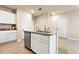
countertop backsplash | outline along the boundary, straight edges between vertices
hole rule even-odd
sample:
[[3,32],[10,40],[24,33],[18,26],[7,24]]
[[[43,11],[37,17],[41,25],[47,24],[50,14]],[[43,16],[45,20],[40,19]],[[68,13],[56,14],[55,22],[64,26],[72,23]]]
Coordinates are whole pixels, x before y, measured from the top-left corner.
[[12,24],[0,24],[0,31],[9,30],[16,30],[16,25]]

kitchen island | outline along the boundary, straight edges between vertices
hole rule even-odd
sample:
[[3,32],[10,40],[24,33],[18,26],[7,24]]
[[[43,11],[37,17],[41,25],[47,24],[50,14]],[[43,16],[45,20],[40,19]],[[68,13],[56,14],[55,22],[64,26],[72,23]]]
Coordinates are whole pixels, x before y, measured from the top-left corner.
[[33,51],[38,54],[56,54],[56,33],[52,33],[38,32],[28,31],[24,31],[25,35],[23,36],[25,36],[24,41],[27,41],[25,43],[25,47],[27,47],[28,49],[28,47]]

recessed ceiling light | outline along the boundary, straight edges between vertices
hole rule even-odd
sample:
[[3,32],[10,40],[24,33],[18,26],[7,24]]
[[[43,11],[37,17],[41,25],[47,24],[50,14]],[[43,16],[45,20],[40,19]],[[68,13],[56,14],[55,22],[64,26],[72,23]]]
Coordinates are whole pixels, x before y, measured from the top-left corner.
[[34,13],[34,10],[31,10],[31,13]]
[[55,13],[50,13],[53,15],[55,15]]

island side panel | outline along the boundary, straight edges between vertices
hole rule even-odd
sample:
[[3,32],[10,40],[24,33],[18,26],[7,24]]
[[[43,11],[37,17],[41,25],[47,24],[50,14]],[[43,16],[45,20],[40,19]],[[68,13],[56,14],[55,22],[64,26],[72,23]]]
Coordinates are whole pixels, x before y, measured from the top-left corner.
[[50,36],[50,54],[56,54],[56,46],[57,48],[56,44],[56,40],[57,42],[56,38],[57,40],[56,34],[52,34],[54,35]]

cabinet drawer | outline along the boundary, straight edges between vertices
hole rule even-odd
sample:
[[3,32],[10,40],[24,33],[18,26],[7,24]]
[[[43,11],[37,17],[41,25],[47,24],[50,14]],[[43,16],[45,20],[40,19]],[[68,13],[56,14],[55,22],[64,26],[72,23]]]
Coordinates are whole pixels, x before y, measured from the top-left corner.
[[42,41],[42,39],[38,39],[34,37],[32,37],[31,42],[31,49],[35,52],[39,54],[48,54],[49,52],[49,46],[48,42]]
[[49,44],[49,41],[51,40],[45,40],[41,38],[41,39],[35,37],[31,37],[32,40],[37,40],[45,44]]
[[32,33],[31,36],[37,38],[42,39],[48,41],[49,40],[49,36],[48,36],[37,34]]
[[49,43],[49,41],[41,40],[43,39],[38,39],[38,41],[46,45],[50,44]]

